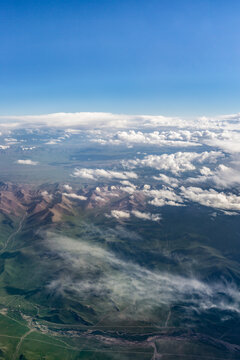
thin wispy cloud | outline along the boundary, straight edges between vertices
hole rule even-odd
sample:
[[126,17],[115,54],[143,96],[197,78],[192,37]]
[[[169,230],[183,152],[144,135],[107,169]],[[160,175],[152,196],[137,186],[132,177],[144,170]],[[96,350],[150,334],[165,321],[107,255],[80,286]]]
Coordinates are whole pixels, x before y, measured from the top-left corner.
[[59,255],[65,267],[68,271],[59,275],[59,277],[51,281],[48,285],[48,291],[53,291],[62,295],[70,291],[76,293],[80,298],[89,299],[93,296],[98,296],[99,301],[110,297],[118,306],[129,305],[135,305],[135,318],[141,315],[142,311],[152,312],[156,307],[163,305],[172,305],[176,303],[181,304],[181,302],[188,304],[188,310],[204,312],[214,308],[220,311],[229,311],[235,313],[240,313],[240,298],[238,289],[236,284],[223,282],[206,283],[193,276],[181,276],[167,272],[162,272],[150,270],[131,261],[126,262],[118,257],[113,253],[96,245],[92,245],[89,243],[54,234],[45,234],[45,243],[50,250]]

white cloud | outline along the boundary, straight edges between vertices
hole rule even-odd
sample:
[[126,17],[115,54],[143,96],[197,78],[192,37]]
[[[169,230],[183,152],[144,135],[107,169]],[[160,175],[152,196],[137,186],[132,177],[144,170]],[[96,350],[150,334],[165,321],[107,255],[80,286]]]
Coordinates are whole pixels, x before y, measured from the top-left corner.
[[[119,131],[115,134],[111,135],[105,134],[106,137],[104,138],[100,137],[94,138],[90,141],[96,142],[103,145],[107,144],[118,145],[125,144],[129,146],[135,144],[148,145],[181,147],[198,146],[202,145],[196,141],[196,138],[191,139],[191,132],[187,131],[180,130],[179,132],[171,131],[161,131],[146,132],[131,130],[128,131]],[[104,135],[101,132],[101,136]]]
[[36,148],[35,146],[21,146],[21,149],[24,151],[32,150]]
[[216,187],[221,188],[230,188],[234,186],[239,186],[240,184],[240,163],[228,163],[234,167],[223,165],[225,164],[220,164],[216,169],[212,170],[206,167],[204,167],[199,170],[201,174],[200,176],[195,177],[191,177],[186,180],[186,182],[191,183],[201,183],[206,182],[214,184]]
[[159,176],[154,176],[152,177],[156,180],[158,180],[172,187],[178,187],[179,181],[177,178],[166,176],[168,175],[163,174],[159,174]]
[[117,128],[122,129],[132,127],[139,128],[139,126],[145,127],[146,126],[154,127],[159,125],[164,126],[168,125],[173,126],[173,123],[178,124],[181,126],[186,123],[178,118],[168,117],[156,115],[157,116],[147,115],[134,115],[118,114],[98,112],[80,112],[76,113],[57,113],[38,115],[14,116],[0,116],[0,127],[3,129],[7,128],[30,127],[43,127],[48,126],[54,128],[65,128],[69,130],[71,127],[71,133],[73,129],[108,128]]
[[181,188],[181,196],[188,200],[198,203],[205,206],[212,207],[217,209],[230,210],[240,210],[240,196],[230,193],[218,192],[214,189],[204,190],[198,187],[188,187],[186,188],[182,186]]
[[82,195],[78,195],[74,193],[63,193],[64,196],[74,199],[83,200],[83,201],[87,200],[87,197],[86,197]]
[[3,140],[9,144],[17,144],[18,143],[17,139],[13,138],[6,138]]
[[57,139],[54,139],[50,140],[44,144],[51,145],[55,145],[59,143],[60,141]]
[[112,210],[111,213],[112,217],[113,217],[117,219],[126,219],[130,218],[130,213],[128,211],[116,210]]
[[18,165],[19,164],[28,165],[36,165],[39,163],[37,161],[33,161],[29,159],[25,159],[27,160],[17,160]]
[[110,125],[114,128],[120,128],[129,127],[129,124],[135,125],[138,129],[140,126],[151,127],[159,127],[159,126],[175,128],[198,129],[222,129],[235,130],[240,128],[240,114],[221,115],[213,117],[201,116],[203,117],[183,119],[176,117],[170,117],[159,115],[136,115],[118,114],[99,112],[87,112],[63,113],[57,113],[37,115],[28,115],[0,116],[0,122],[3,129],[6,127],[13,128],[19,126],[25,126],[26,124],[34,126],[39,126],[62,127],[68,129],[73,130],[77,127],[91,127],[95,128],[99,127],[107,127]]
[[99,178],[116,179],[135,179],[138,177],[136,173],[127,171],[121,172],[109,170],[101,169],[89,169],[85,168],[79,169],[76,168],[71,176],[84,178],[88,179],[95,180]]
[[127,187],[120,187],[120,191],[121,190],[130,194],[134,194],[135,193],[135,189],[134,188],[130,186],[125,186]]
[[66,184],[63,185],[63,186],[65,190],[70,191],[72,191],[72,187],[70,185]]
[[240,153],[240,132],[238,131],[223,131],[219,133],[211,132],[210,131],[208,138],[205,140],[203,140],[204,143],[210,146],[214,147],[219,148],[228,153]]
[[52,200],[53,196],[54,195],[50,194],[45,190],[46,191],[42,191],[41,194],[44,198],[44,199],[50,201],[48,200]]
[[[70,291],[76,293],[80,299],[85,299],[92,298],[93,294],[97,295],[98,304],[104,300],[104,310],[113,301],[119,306],[123,306],[128,316],[128,308],[134,304],[134,318],[140,318],[142,313],[145,318],[147,310],[149,317],[152,310],[162,304],[171,305],[184,303],[185,307],[187,302],[187,312],[193,311],[204,312],[214,308],[219,310],[240,313],[240,304],[239,289],[233,282],[229,283],[225,282],[205,282],[198,279],[192,274],[188,276],[182,276],[165,272],[156,271],[148,269],[133,262],[120,259],[117,255],[92,243],[52,234],[48,234],[45,243],[49,250],[58,255],[61,259],[63,264],[62,269],[67,268],[67,274],[59,274],[58,277],[51,281],[47,288],[50,291],[64,295]],[[105,301],[109,299],[112,301]]]
[[152,187],[148,184],[144,184],[143,188],[145,189],[143,190],[150,190],[151,188]]
[[169,171],[177,175],[182,172],[188,171],[192,171],[196,169],[194,163],[200,163],[208,162],[212,163],[216,162],[218,158],[224,155],[220,152],[213,151],[209,152],[206,151],[201,153],[191,152],[177,152],[172,154],[152,155],[146,155],[143,159],[139,159],[124,161],[123,164],[124,165],[131,168],[135,168],[139,166],[144,167],[150,167],[159,170]]
[[163,187],[162,189],[158,190],[143,190],[145,196],[153,198],[153,200],[149,201],[149,204],[159,207],[167,205],[172,206],[184,206],[182,197],[178,195],[177,195],[172,188]]
[[125,186],[129,186],[134,188],[135,190],[136,186],[129,181],[127,180],[123,180],[119,182],[121,183],[121,184]]
[[240,184],[240,169],[238,165],[238,168],[229,167],[222,164],[220,165],[219,165],[215,173],[213,174],[211,179],[218,185],[223,187],[227,187],[231,186],[238,185]]
[[37,128],[46,127],[66,129],[70,134],[79,129],[134,129],[135,131],[143,129],[155,129],[159,130],[160,127],[165,128],[172,128],[174,133],[178,129],[185,131],[185,136],[187,138],[187,131],[200,131],[240,131],[240,114],[223,115],[214,117],[204,117],[183,119],[179,117],[170,117],[159,115],[136,115],[118,114],[98,112],[88,112],[66,113],[57,113],[37,115],[9,116],[0,116],[0,127],[3,132],[10,129],[19,128]]
[[240,213],[239,213],[232,211],[224,211],[224,210],[221,212],[228,216],[239,216],[240,214]]
[[212,172],[210,168],[204,166],[204,167],[199,170],[201,174],[201,175],[206,176],[212,175]]
[[130,194],[133,194],[135,191],[137,187],[133,184],[127,180],[124,180],[119,182],[123,185],[125,185],[119,188],[119,189],[126,192]]
[[144,212],[141,212],[137,210],[132,210],[131,213],[136,217],[140,219],[144,220],[159,221],[161,218],[161,216],[157,214],[153,214]]

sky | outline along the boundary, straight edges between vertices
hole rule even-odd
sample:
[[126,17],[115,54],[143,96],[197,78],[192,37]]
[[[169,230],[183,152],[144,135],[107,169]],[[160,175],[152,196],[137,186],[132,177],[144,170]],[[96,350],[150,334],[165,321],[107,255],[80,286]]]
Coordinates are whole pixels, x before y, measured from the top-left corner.
[[48,0],[15,0],[0,0],[0,115],[11,115],[38,114],[56,112],[67,112],[96,111],[135,114],[160,114],[170,116],[216,115],[240,112],[240,25],[240,2],[236,0],[107,0]]

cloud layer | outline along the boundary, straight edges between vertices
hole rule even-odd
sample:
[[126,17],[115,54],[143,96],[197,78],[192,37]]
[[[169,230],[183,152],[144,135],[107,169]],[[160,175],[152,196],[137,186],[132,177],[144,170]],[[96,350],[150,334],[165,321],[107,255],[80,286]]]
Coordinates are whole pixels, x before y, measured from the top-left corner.
[[167,127],[174,128],[203,129],[209,130],[212,129],[217,130],[221,129],[234,130],[240,130],[240,114],[223,115],[215,117],[204,117],[189,119],[183,119],[179,117],[170,117],[159,115],[134,115],[118,114],[99,112],[88,112],[66,113],[61,113],[45,114],[41,115],[9,116],[0,116],[0,127],[3,129],[12,129],[22,127],[46,127],[46,126],[58,128],[80,128],[84,129],[95,128],[111,128],[130,129]]

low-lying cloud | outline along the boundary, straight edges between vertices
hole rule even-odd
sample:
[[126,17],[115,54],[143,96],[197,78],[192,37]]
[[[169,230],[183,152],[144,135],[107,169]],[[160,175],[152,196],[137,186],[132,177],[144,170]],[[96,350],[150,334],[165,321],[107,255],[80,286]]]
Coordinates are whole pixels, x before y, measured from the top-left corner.
[[181,194],[184,198],[193,202],[196,202],[202,205],[218,209],[229,210],[240,210],[240,196],[230,193],[218,192],[213,189],[205,190],[201,188],[197,187],[181,187]]
[[209,163],[216,163],[217,159],[224,155],[220,152],[213,151],[209,152],[206,151],[201,153],[191,152],[177,152],[172,154],[152,155],[148,155],[141,159],[136,159],[123,162],[123,166],[124,165],[130,168],[143,167],[149,167],[158,170],[162,170],[171,172],[176,175],[178,175],[183,172],[192,171],[196,169],[195,163],[200,164],[208,162]]
[[110,170],[100,169],[94,169],[82,168],[80,169],[76,168],[73,173],[72,176],[77,177],[94,180],[96,180],[100,178],[113,179],[134,179],[138,178],[137,174],[135,172],[129,171],[124,171],[122,172]]
[[62,260],[63,268],[68,269],[48,284],[48,290],[53,291],[62,295],[70,291],[78,295],[79,299],[89,299],[97,295],[99,302],[104,301],[108,303],[107,299],[111,299],[119,307],[126,305],[135,305],[135,317],[137,318],[139,313],[147,309],[150,311],[156,307],[163,305],[183,304],[188,305],[188,310],[193,309],[202,312],[207,311],[213,308],[220,310],[240,313],[240,301],[239,290],[236,285],[221,281],[213,283],[206,283],[193,276],[181,276],[171,273],[154,270],[150,270],[133,262],[121,259],[112,252],[97,245],[54,234],[46,234],[46,243],[49,250],[58,255]]
[[73,199],[80,200],[84,201],[87,200],[87,197],[82,195],[80,195],[73,193],[63,193],[63,195],[69,198]]
[[27,165],[32,165],[34,166],[38,164],[38,163],[37,161],[33,161],[29,159],[23,160],[20,159],[18,160],[17,161],[18,164]]

